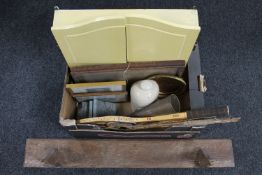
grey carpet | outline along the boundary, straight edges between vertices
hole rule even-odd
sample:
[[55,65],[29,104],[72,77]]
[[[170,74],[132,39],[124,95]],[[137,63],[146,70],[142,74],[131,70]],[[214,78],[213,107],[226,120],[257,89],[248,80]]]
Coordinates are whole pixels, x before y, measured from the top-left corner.
[[[188,1],[182,0],[178,1],[170,0],[91,0],[43,1],[29,0],[21,1],[1,0],[0,7],[0,101],[0,174],[6,175],[21,174],[134,174],[247,174],[259,175],[262,171],[262,133],[261,129],[262,123],[262,55],[262,2],[258,0],[218,0]],[[241,123],[207,128],[200,138],[228,138],[233,139],[236,168],[204,169],[27,169],[23,168],[24,151],[26,138],[68,138],[72,137],[57,123],[66,64],[49,30],[52,24],[53,8],[56,4],[63,9],[87,9],[110,8],[191,8],[194,4],[198,8],[202,30],[199,41],[202,63],[202,71],[207,77],[208,90],[205,96],[206,106],[229,104],[231,108],[231,115],[242,118]]]

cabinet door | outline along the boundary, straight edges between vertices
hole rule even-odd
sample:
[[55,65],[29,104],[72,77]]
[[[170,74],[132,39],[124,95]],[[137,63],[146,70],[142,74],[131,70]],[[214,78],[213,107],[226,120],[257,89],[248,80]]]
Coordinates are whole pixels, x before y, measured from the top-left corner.
[[200,31],[200,27],[196,26],[189,26],[167,22],[166,21],[145,16],[130,16],[126,18],[127,45],[127,59],[129,62],[150,61],[156,61],[179,60],[183,60],[187,61],[193,48],[197,38]]
[[82,66],[86,65],[99,64],[122,63],[126,63],[126,47],[125,24],[125,17],[104,17],[102,18],[95,18],[91,21],[88,21],[63,27],[52,27],[52,31],[65,58],[70,68],[71,67]]

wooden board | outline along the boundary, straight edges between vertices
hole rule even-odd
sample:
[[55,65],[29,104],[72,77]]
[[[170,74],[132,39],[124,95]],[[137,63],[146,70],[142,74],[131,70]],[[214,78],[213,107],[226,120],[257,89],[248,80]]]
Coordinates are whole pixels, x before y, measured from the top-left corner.
[[139,62],[120,64],[108,64],[98,65],[86,66],[71,68],[71,74],[73,78],[76,83],[85,82],[97,82],[126,80],[131,81],[141,80],[153,75],[162,74],[180,75],[184,72],[185,66],[185,60],[175,60],[173,61],[169,61],[147,62]]
[[174,60],[172,61],[160,61],[142,62],[134,62],[118,64],[106,64],[87,66],[83,66],[79,67],[71,68],[71,73],[86,73],[99,72],[104,72],[122,70],[124,71],[128,69],[129,70],[147,69],[152,68],[171,68],[169,67],[176,68],[184,68],[185,66],[185,61],[183,60]]
[[24,166],[27,167],[47,167],[80,168],[185,168],[208,167],[234,167],[234,160],[231,140],[225,139],[204,139],[200,140],[196,139],[190,140],[86,140],[64,139],[27,139]]
[[89,93],[106,92],[121,92],[126,90],[126,81],[111,81],[109,82],[100,82],[82,83],[70,84],[66,84],[66,89],[70,91],[72,95],[74,94],[83,93]]
[[99,99],[97,100],[102,100],[110,102],[123,102],[127,101],[127,98],[128,92],[126,91],[122,92],[105,92],[89,93],[81,93],[73,94],[73,97],[76,98],[77,101],[80,102],[88,100]]

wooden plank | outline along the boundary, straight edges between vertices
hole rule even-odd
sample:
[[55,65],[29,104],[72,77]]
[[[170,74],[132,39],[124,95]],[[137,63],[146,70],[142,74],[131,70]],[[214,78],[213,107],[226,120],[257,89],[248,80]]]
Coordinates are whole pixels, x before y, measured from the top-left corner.
[[153,61],[145,62],[134,62],[130,63],[114,64],[106,64],[96,65],[86,66],[71,68],[71,72],[74,73],[82,72],[85,73],[97,72],[100,71],[105,72],[115,70],[123,70],[123,71],[127,69],[133,70],[134,69],[140,69],[157,68],[178,67],[176,68],[183,67],[181,68],[185,67],[185,61],[183,60],[175,60],[171,61],[159,61],[151,62]]
[[125,131],[130,131],[149,130],[160,128],[164,129],[165,128],[183,128],[187,127],[189,128],[199,126],[203,126],[215,124],[222,124],[234,122],[239,122],[240,120],[240,118],[211,118],[209,119],[189,120],[181,122],[169,122],[171,121],[163,122],[158,122],[137,124],[135,125],[128,123],[111,122],[107,123],[104,129],[116,130]]
[[95,99],[102,100],[110,102],[123,102],[127,101],[127,97],[128,93],[127,91],[122,91],[124,92],[103,92],[85,93],[81,93],[73,94],[72,96],[79,102],[85,101],[87,100],[91,100]]
[[187,115],[186,112],[180,112],[182,113],[177,113],[165,115],[161,115],[150,117],[136,117],[118,116],[104,116],[89,118],[84,118],[77,121],[77,122],[81,124],[88,123],[102,124],[110,122],[114,122],[129,123],[143,123],[150,122],[169,121],[184,121],[187,119]]
[[168,140],[87,140],[65,139],[27,139],[24,166],[27,167],[43,167],[84,168],[185,168],[208,167],[234,167],[234,162],[232,144],[231,140],[225,139],[216,139]]
[[126,90],[126,81],[111,81],[109,82],[99,82],[85,83],[67,84],[66,85],[66,89],[67,89],[74,93],[83,93],[106,92],[106,91],[110,92],[114,92]]
[[129,84],[135,81],[148,78],[150,76],[160,74],[181,75],[185,68],[185,60],[177,60],[175,61],[155,62],[133,63],[117,64],[95,65],[76,68],[72,68],[70,73],[76,83],[93,82],[117,81],[122,80],[128,80]]
[[150,122],[171,121],[182,122],[187,120],[188,119],[203,119],[223,117],[228,117],[229,115],[229,109],[228,106],[226,106],[222,107],[206,108],[176,113],[164,115],[149,116],[139,117],[118,116],[104,116],[89,118],[85,118],[78,120],[78,123],[82,124],[87,123],[97,123],[95,124],[102,123],[112,122],[133,123],[143,123]]

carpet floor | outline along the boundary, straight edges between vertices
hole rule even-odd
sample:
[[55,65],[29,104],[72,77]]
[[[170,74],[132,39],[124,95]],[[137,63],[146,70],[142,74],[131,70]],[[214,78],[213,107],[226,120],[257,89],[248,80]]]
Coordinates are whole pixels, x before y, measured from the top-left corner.
[[[258,0],[155,0],[64,0],[59,1],[27,0],[22,1],[6,0],[0,0],[0,71],[0,123],[0,174],[6,175],[27,174],[46,174],[50,175],[63,174],[177,174],[195,175],[201,174],[230,174],[257,175],[262,173],[262,115],[262,30],[262,2]],[[25,142],[27,138],[72,138],[58,123],[58,116],[62,92],[66,63],[50,31],[53,18],[53,8],[56,4],[62,9],[90,9],[113,8],[191,8],[194,4],[199,11],[200,24],[202,29],[199,39],[202,71],[207,78],[208,91],[205,95],[206,106],[212,106],[228,104],[231,109],[231,115],[242,118],[240,123],[207,128],[199,138],[231,138],[233,142],[236,168],[202,169],[33,169],[23,168]]]

